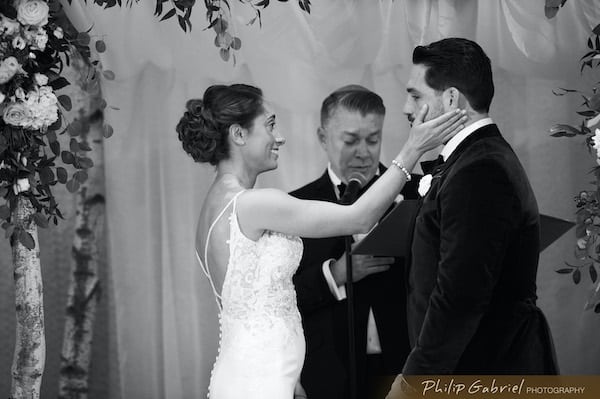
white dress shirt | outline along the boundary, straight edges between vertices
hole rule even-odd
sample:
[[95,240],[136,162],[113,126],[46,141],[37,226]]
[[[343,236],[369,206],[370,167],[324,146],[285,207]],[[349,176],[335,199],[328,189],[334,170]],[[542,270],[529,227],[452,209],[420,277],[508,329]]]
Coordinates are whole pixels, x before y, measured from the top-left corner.
[[490,117],[487,117],[482,119],[478,120],[467,126],[450,139],[443,148],[440,154],[443,158],[445,162],[462,141],[463,141],[474,132],[479,129],[483,127],[494,123]]

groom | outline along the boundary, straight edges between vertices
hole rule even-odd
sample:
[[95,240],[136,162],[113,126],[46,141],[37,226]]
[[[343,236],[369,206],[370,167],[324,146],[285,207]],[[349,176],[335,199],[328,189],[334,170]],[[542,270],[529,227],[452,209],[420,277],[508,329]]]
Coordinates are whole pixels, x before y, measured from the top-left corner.
[[[539,248],[539,215],[535,197],[525,172],[514,152],[488,114],[494,91],[490,61],[479,45],[467,39],[449,38],[414,48],[413,65],[407,87],[408,95],[404,110],[411,124],[420,106],[428,105],[428,120],[455,108],[466,109],[469,118],[464,129],[445,144],[438,164],[431,170],[427,170],[419,191],[423,196],[420,210],[416,219],[408,277],[408,326],[412,349],[403,368],[403,375],[449,374],[557,374],[551,337],[545,317],[536,305],[536,278]],[[400,375],[396,380],[389,397],[393,399],[405,382]]]

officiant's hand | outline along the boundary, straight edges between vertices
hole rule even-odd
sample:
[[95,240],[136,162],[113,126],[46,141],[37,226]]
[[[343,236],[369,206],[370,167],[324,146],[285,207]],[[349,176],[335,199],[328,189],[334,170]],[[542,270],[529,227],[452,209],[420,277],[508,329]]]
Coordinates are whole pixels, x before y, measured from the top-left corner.
[[[353,281],[356,282],[372,274],[383,272],[389,270],[391,264],[393,264],[395,259],[392,257],[382,257],[367,255],[352,255],[353,277]],[[338,286],[345,284],[347,280],[346,277],[346,254],[344,253],[341,258],[331,264],[330,268],[332,275]]]

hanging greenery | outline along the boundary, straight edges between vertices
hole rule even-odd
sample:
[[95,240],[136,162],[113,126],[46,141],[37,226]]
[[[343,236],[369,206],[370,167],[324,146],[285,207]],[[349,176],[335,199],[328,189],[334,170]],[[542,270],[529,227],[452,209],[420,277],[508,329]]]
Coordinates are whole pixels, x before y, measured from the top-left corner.
[[[231,0],[204,0],[204,7],[208,24],[203,30],[213,29],[215,33],[215,45],[219,50],[220,57],[227,62],[231,57],[235,63],[235,52],[241,48],[242,43],[240,38],[235,36],[231,28]],[[191,19],[192,11],[196,5],[196,0],[156,0],[156,5],[154,15],[162,21],[170,19],[176,19],[179,25],[184,32],[192,31],[192,24]],[[262,11],[269,6],[272,0],[236,0],[254,11],[254,17],[246,24],[251,25],[258,21],[260,27],[262,24]],[[95,4],[107,8],[123,5],[123,0],[89,0]],[[310,13],[311,4],[310,0],[297,0],[298,5],[305,13]],[[141,0],[125,0],[125,6],[131,6]],[[288,2],[288,0],[276,0],[280,2]],[[70,5],[72,0],[68,0]]]

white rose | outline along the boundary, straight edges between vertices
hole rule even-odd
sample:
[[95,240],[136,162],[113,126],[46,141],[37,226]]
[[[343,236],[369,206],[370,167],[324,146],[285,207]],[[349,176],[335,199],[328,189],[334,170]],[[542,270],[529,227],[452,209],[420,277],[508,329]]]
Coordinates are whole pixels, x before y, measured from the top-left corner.
[[586,248],[587,244],[587,239],[585,238],[581,238],[577,240],[577,244],[578,248],[582,250]]
[[53,33],[56,38],[61,39],[64,37],[64,33],[62,28],[61,27],[57,27],[54,31]]
[[45,26],[48,22],[49,6],[45,1],[39,0],[21,0],[17,10],[17,17],[18,21],[24,25]]
[[20,27],[20,26],[19,22],[15,21],[4,16],[1,16],[0,25],[0,32],[2,32],[9,36],[19,31]]
[[29,113],[27,109],[24,104],[20,103],[12,103],[7,106],[4,110],[3,117],[5,123],[15,126],[26,126],[29,122]]
[[418,188],[418,192],[421,197],[425,196],[429,190],[431,186],[432,176],[431,174],[427,174],[422,177],[419,182]]
[[20,87],[18,87],[15,91],[15,97],[22,100],[25,98],[25,94],[24,90]]
[[28,179],[26,178],[21,178],[23,179],[18,179],[16,183],[14,184],[13,189],[14,193],[16,194],[27,191],[30,189],[30,184]]
[[48,82],[48,78],[46,75],[39,73],[35,73],[34,78],[38,86],[45,86]]
[[1,66],[6,68],[14,73],[15,73],[21,69],[21,66],[18,61],[14,56],[11,56],[6,58],[6,59],[2,61]]
[[35,35],[34,39],[34,43],[35,47],[42,51],[44,51],[48,40],[48,36],[44,30],[41,30]]
[[26,43],[25,39],[20,36],[15,36],[12,42],[12,44],[13,48],[17,49],[22,50],[26,47]]
[[595,131],[595,135],[592,138],[593,146],[594,148],[600,156],[600,153],[598,153],[600,150],[600,129],[596,129]]

